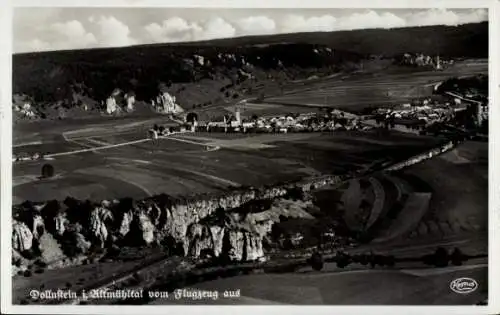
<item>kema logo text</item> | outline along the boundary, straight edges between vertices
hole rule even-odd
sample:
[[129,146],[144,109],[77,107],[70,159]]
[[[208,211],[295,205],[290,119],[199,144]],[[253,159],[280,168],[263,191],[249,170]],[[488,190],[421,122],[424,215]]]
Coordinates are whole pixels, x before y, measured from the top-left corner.
[[455,292],[461,294],[467,294],[473,292],[478,289],[478,284],[476,280],[475,280],[471,278],[462,277],[464,278],[460,278],[453,280],[450,284],[450,289]]

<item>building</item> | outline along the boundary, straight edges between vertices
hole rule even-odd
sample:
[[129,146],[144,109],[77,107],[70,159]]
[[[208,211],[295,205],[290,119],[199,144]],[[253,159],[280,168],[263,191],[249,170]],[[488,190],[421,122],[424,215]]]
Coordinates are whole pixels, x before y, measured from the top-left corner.
[[241,123],[241,114],[240,109],[237,105],[235,113],[235,119],[237,124],[240,125]]

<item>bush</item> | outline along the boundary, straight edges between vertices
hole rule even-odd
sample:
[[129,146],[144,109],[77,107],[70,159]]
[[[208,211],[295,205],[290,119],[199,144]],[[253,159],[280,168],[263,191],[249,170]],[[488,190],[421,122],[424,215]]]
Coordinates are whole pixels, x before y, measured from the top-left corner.
[[33,263],[37,266],[42,268],[47,267],[47,265],[44,261],[40,260],[37,260]]
[[50,164],[46,164],[42,166],[42,178],[49,178],[54,176],[54,167]]
[[466,260],[466,257],[459,248],[455,248],[451,255],[451,263],[456,266],[458,266],[462,265],[464,260]]
[[314,252],[316,253],[313,253],[309,261],[310,264],[313,269],[314,270],[319,271],[323,269],[324,263],[322,255],[318,252]]

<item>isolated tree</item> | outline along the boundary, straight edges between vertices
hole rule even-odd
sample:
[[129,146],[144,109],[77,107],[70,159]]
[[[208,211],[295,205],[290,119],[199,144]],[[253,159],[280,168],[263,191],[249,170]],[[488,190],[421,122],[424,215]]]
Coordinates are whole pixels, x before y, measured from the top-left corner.
[[456,266],[459,266],[463,264],[463,260],[464,262],[467,258],[462,252],[459,248],[455,248],[451,255],[450,259],[452,264]]
[[186,117],[186,121],[189,123],[193,123],[193,122],[198,120],[198,115],[195,113],[188,113]]
[[42,166],[42,178],[49,178],[54,176],[54,167],[50,164],[46,164]]
[[318,252],[314,252],[311,256],[311,257],[309,261],[311,266],[314,270],[319,271],[323,269],[324,263],[322,255]]
[[342,252],[340,252],[339,254],[338,252],[336,259],[336,263],[338,268],[344,268],[349,265],[349,263],[350,257],[346,254]]
[[448,266],[449,260],[448,252],[442,247],[438,247],[434,254],[429,255],[425,255],[423,258],[424,263],[438,267],[444,267]]

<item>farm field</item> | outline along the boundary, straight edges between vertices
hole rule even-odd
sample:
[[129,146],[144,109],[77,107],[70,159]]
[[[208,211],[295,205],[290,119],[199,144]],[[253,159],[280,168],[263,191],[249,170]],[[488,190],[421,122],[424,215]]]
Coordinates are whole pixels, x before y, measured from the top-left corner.
[[467,142],[455,149],[435,159],[429,160],[406,169],[402,172],[402,176],[412,183],[422,191],[432,191],[432,197],[429,204],[429,209],[421,222],[409,237],[420,238],[433,233],[440,235],[447,234],[451,230],[464,232],[487,233],[488,225],[488,144],[483,142]]
[[[220,296],[225,290],[234,291],[239,289],[241,296],[232,298],[206,299],[195,301],[187,298],[179,301],[171,299],[159,299],[152,302],[153,305],[198,303],[203,304],[259,304],[263,305],[284,304],[309,305],[412,305],[416,303],[420,305],[468,305],[477,303],[487,296],[487,269],[484,263],[459,267],[450,267],[442,269],[438,272],[432,269],[415,270],[411,268],[396,270],[361,270],[329,272],[316,272],[309,270],[292,274],[272,274],[250,275],[216,280],[199,284],[191,288],[195,290],[219,291]],[[458,277],[471,277],[480,283],[478,290],[466,296],[456,294],[449,289],[450,282]]]
[[407,73],[383,73],[368,77],[353,76],[343,79],[336,78],[311,84],[301,89],[289,91],[284,95],[265,98],[265,102],[276,104],[287,104],[297,106],[328,106],[343,109],[347,111],[357,111],[370,106],[379,106],[401,104],[409,101],[413,98],[431,96],[434,85],[450,77],[475,75],[488,73],[488,65],[487,60],[458,62],[442,71],[423,71]]
[[[96,199],[130,197],[140,198],[155,194],[188,195],[219,192],[238,186],[258,186],[299,179],[320,174],[341,173],[365,168],[376,162],[400,159],[416,154],[435,145],[439,140],[429,137],[419,137],[396,133],[382,136],[374,132],[357,132],[274,135],[250,135],[244,138],[218,134],[212,138],[210,133],[202,132],[188,135],[177,135],[153,143],[149,141],[97,151],[58,156],[49,161],[27,161],[14,164],[13,173],[14,189],[14,203],[30,200],[42,200],[64,198],[69,195],[81,199]],[[36,146],[43,152],[58,149],[56,153],[80,149],[74,142],[90,147],[141,139],[145,136],[142,131],[128,132],[102,137],[99,132],[95,134],[78,135],[78,140],[61,141],[56,146],[52,144]],[[50,179],[38,180],[43,163],[49,163],[54,166],[57,176]]]
[[19,148],[25,147],[34,144],[46,144],[52,142],[57,142],[61,145],[65,140],[64,136],[68,138],[77,138],[94,136],[106,134],[126,133],[131,131],[136,134],[140,130],[145,132],[140,137],[144,137],[146,130],[150,128],[155,124],[169,125],[173,123],[166,117],[157,115],[140,116],[132,117],[128,116],[122,117],[95,117],[84,119],[77,119],[30,121],[20,121],[13,125],[13,149],[19,150]]

